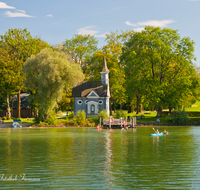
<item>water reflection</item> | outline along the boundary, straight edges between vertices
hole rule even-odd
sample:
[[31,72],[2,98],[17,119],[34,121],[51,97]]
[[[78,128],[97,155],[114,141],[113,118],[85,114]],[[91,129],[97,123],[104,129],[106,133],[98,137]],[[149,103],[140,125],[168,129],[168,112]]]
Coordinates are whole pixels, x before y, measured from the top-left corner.
[[24,129],[1,129],[0,138],[1,147],[0,148],[0,174],[11,175],[20,175],[24,173],[29,177],[34,178],[41,178],[40,182],[28,182],[22,181],[12,182],[0,181],[0,185],[5,188],[22,189],[53,188],[76,189],[163,189],[164,186],[167,189],[198,189],[200,186],[199,176],[200,178],[200,128],[196,127],[164,127],[169,131],[168,135],[157,137],[151,137],[152,129],[148,128],[140,128],[121,131],[122,130],[106,130],[98,131],[95,129],[79,128],[42,128],[36,129],[32,128]]

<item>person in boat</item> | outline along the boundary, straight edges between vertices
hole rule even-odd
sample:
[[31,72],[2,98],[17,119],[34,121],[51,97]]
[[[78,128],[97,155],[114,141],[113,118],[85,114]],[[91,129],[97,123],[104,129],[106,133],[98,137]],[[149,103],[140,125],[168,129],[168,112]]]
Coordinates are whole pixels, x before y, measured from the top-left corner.
[[163,134],[167,134],[168,133],[165,129],[163,132]]
[[157,128],[156,133],[159,134],[159,130]]

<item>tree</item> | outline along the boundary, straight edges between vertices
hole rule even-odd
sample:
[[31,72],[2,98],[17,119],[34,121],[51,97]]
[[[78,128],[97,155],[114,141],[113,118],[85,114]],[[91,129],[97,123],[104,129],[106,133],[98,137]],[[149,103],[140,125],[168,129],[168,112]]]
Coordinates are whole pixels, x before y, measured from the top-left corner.
[[19,76],[20,70],[20,68],[16,67],[14,62],[11,57],[5,49],[4,51],[1,47],[0,50],[0,87],[1,89],[0,96],[3,101],[1,102],[3,103],[5,99],[3,98],[6,98],[7,112],[8,114],[6,115],[10,118],[11,118],[10,105],[10,95],[17,90],[16,87],[18,84],[19,79],[20,75]]
[[61,100],[64,90],[68,90],[78,83],[84,79],[84,76],[79,65],[75,63],[69,63],[67,59],[65,54],[51,49],[45,49],[36,55],[33,55],[29,58],[27,60],[24,64],[24,70],[26,78],[25,85],[27,88],[33,92],[35,99],[39,106],[39,117],[41,121],[48,117],[52,115],[52,110],[56,107],[58,102]]
[[21,90],[23,87],[23,73],[21,72],[22,66],[26,59],[32,55],[33,54],[39,53],[40,51],[46,47],[50,47],[47,43],[36,37],[34,39],[31,35],[30,32],[27,31],[27,29],[9,29],[5,34],[0,36],[1,38],[0,43],[0,47],[8,52],[12,61],[13,61],[15,65],[18,69],[20,77],[18,77],[18,82],[15,87],[18,87],[18,104],[17,108],[18,112],[18,116],[16,117],[20,118],[21,117],[20,110],[20,94]]
[[197,96],[196,90],[199,86],[199,78],[196,73],[192,60],[195,59],[194,54],[194,42],[189,37],[181,38],[177,31],[172,29],[147,26],[142,32],[135,32],[129,40],[125,44],[122,54],[121,61],[124,65],[126,75],[128,80],[126,81],[135,94],[141,93],[142,96],[144,96],[157,107],[157,116],[162,116],[162,107],[167,105],[172,107],[178,104],[181,99],[187,98],[188,95],[195,97]]
[[[107,43],[102,49],[95,52],[87,61],[88,68],[86,72],[87,77],[88,75],[88,80],[100,80],[100,76],[99,72],[101,69],[104,55],[105,55],[107,64],[110,72],[109,75],[110,80],[109,81],[110,85],[111,101],[110,101],[113,106],[115,111],[116,111],[116,105],[119,104],[121,108],[123,104],[127,101],[127,97],[125,93],[125,77],[124,72],[123,65],[120,64],[120,58],[122,51],[123,42],[128,39],[129,39],[131,34],[132,34],[132,31],[127,31],[123,32],[122,30],[120,34],[118,34],[118,30],[117,32],[111,32],[110,34],[106,34],[106,38],[105,40]],[[112,115],[112,108],[110,105],[110,115]]]
[[70,54],[75,62],[75,63],[79,63],[81,66],[84,74],[88,67],[85,61],[97,50],[97,46],[98,42],[96,38],[95,37],[90,35],[91,34],[85,35],[79,34],[75,34],[73,38],[72,36],[72,39],[66,39],[64,43],[62,44],[64,45],[66,49],[64,49],[65,53]]

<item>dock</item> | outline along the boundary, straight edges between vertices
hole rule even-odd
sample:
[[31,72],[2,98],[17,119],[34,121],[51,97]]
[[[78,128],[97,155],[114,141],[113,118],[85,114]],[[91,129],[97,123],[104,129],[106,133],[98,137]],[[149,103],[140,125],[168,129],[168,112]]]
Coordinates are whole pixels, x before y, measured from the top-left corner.
[[[115,118],[111,117],[108,119],[103,119],[103,128],[106,129],[121,129],[126,127],[131,128],[136,128],[136,117],[132,117],[130,118],[130,122],[127,122],[127,118],[113,119]],[[100,127],[101,125],[101,117],[100,119]]]

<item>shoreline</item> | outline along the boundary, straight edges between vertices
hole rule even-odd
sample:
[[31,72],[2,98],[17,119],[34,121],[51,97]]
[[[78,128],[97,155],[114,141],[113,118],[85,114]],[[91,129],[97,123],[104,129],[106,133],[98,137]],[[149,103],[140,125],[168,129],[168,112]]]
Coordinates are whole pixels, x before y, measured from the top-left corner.
[[[170,127],[177,126],[200,126],[200,124],[195,124],[197,125],[193,124],[183,125],[177,125],[170,123],[165,123],[149,122],[138,122],[134,128],[141,127],[162,127],[167,126],[165,127],[170,126]],[[91,127],[85,126],[66,126],[62,124],[58,125],[51,125],[39,126],[38,124],[34,125],[28,124],[22,124],[22,128],[79,128],[83,127],[88,128],[96,128],[96,126]],[[3,123],[5,124],[0,124],[0,128],[15,128],[11,125],[13,124],[7,124]],[[18,126],[17,128],[19,128]],[[131,126],[130,128],[132,128]],[[103,125],[102,126],[103,128]]]

